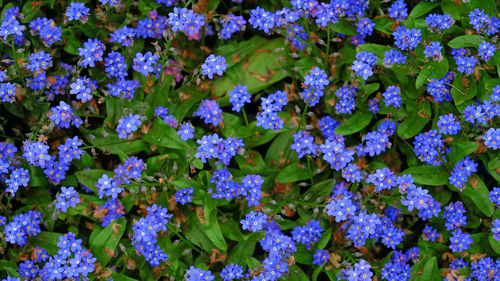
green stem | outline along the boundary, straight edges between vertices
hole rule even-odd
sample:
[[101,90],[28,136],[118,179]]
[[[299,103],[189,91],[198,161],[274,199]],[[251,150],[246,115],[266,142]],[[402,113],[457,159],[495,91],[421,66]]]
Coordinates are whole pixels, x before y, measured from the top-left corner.
[[326,56],[324,69],[326,70],[328,66],[329,53],[330,47],[330,40],[331,42],[330,35],[331,31],[330,30],[330,24],[329,22],[326,29],[327,31],[327,41]]
[[[128,140],[119,141],[105,144],[107,145],[106,146],[114,145],[119,144],[131,142],[138,141],[142,140],[139,138],[136,139]],[[92,146],[86,146],[80,148],[82,149],[99,148],[100,148],[100,146],[94,145],[90,145]]]
[[[309,99],[306,104],[305,108],[301,115],[301,117],[299,121],[299,125],[297,129],[296,133],[299,132],[302,126],[303,122],[303,119],[305,122],[305,113],[307,112],[309,104]],[[284,164],[286,164],[288,160],[289,154],[291,150],[290,145],[291,140],[287,143],[287,147],[288,149],[285,156],[285,160]]]
[[189,244],[191,248],[195,250],[199,253],[200,253],[204,250],[195,245],[178,232],[176,226],[175,226],[171,223],[170,222],[167,226],[168,230],[169,230],[176,234],[180,239],[184,241],[188,244]]
[[245,109],[242,107],[242,111],[245,123],[246,126],[248,126],[248,121]]
[[[306,156],[308,168],[311,173],[311,164],[310,157],[308,156]],[[313,176],[313,173],[312,172],[310,176],[311,186],[314,184]]]

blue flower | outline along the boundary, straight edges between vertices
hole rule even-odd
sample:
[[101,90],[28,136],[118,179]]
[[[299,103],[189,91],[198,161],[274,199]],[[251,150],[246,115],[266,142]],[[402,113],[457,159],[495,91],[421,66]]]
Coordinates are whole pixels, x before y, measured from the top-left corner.
[[110,42],[117,43],[118,43],[125,47],[132,45],[133,41],[134,38],[136,34],[136,30],[133,28],[129,28],[131,27],[124,26],[123,28],[117,29],[110,34]]
[[478,62],[477,58],[472,56],[460,56],[456,58],[456,63],[458,67],[457,70],[462,73],[469,75],[473,73],[475,67]]
[[38,51],[40,52],[30,54],[29,58],[28,56],[29,64],[25,67],[32,72],[38,72],[42,70],[45,70],[52,65],[52,58],[50,54],[46,53],[43,51]]
[[443,58],[441,53],[442,47],[440,42],[431,42],[431,44],[426,46],[424,52],[425,57],[433,58],[433,59],[437,61],[441,61],[442,59]]
[[222,270],[220,274],[220,276],[224,281],[228,281],[236,279],[244,278],[243,272],[243,267],[237,264],[232,263],[230,264],[225,266]]
[[434,32],[437,31],[441,31],[446,29],[450,29],[455,22],[455,21],[450,15],[446,14],[441,15],[439,14],[429,14],[426,18],[426,22],[430,30]]
[[245,214],[245,219],[241,220],[240,222],[242,225],[242,229],[244,230],[248,230],[253,232],[262,230],[263,226],[266,222],[268,216],[260,212],[256,212],[252,211],[251,212],[246,215]]
[[398,48],[402,50],[408,50],[408,51],[412,50],[417,47],[420,42],[421,42],[422,38],[421,30],[419,29],[408,29],[404,26],[398,26],[394,32],[393,31],[394,40],[395,38],[395,43]]
[[127,65],[125,62],[125,58],[118,52],[113,51],[109,53],[107,58],[105,58],[105,69],[106,73],[114,77],[120,77],[122,78],[127,76],[128,75],[127,71],[126,73]]
[[252,27],[265,32],[266,33],[268,33],[274,28],[275,24],[275,19],[274,15],[270,12],[267,11],[260,7],[256,7],[256,8],[251,10],[250,13],[250,17],[248,21],[252,26]]
[[85,7],[84,3],[76,2],[72,2],[67,8],[65,14],[69,21],[76,20],[78,20],[82,22],[82,23],[86,23],[88,19],[89,13],[89,8]]
[[440,117],[439,118],[437,124],[438,129],[441,134],[445,134],[456,135],[461,129],[460,123],[451,112],[450,114],[438,116]]
[[147,51],[144,55],[140,52],[136,53],[136,57],[133,60],[133,69],[141,73],[145,76],[147,76],[151,73],[156,71],[156,69],[159,57],[155,53],[154,56],[151,52]]
[[400,108],[402,102],[401,91],[398,86],[389,86],[383,94],[385,105],[389,107],[389,106],[393,106],[396,108]]
[[294,142],[291,146],[291,149],[296,151],[300,159],[306,155],[310,155],[315,158],[317,150],[319,146],[318,145],[314,143],[314,137],[309,134],[309,132],[304,131],[300,131],[293,135]]
[[500,128],[494,129],[496,128],[491,128],[486,131],[486,132],[482,137],[483,141],[484,139],[484,144],[489,148],[496,150],[500,148]]
[[211,53],[206,59],[202,66],[202,68],[201,72],[203,75],[207,75],[209,79],[213,79],[213,75],[216,74],[219,76],[222,76],[228,65],[226,63],[225,57],[221,56],[216,56],[212,54]]
[[329,252],[323,249],[317,249],[314,255],[313,256],[313,264],[320,266],[329,259]]
[[220,108],[218,103],[214,100],[202,100],[200,106],[199,106],[197,111],[193,113],[193,116],[197,116],[203,119],[206,125],[207,124],[212,124],[213,126],[217,126],[221,121],[222,123],[222,111]]
[[186,281],[210,281],[214,280],[215,277],[212,274],[210,270],[206,271],[203,270],[199,268],[195,268],[194,266],[190,266],[190,267],[186,272],[186,273],[188,276],[187,278],[186,276]]
[[186,140],[194,138],[194,127],[189,123],[184,123],[180,126],[182,127],[176,132],[183,141],[188,141]]
[[399,20],[400,21],[405,20],[408,16],[408,12],[406,4],[403,0],[396,0],[388,9],[388,16],[393,19]]
[[95,88],[94,84],[92,80],[85,77],[79,77],[69,86],[71,87],[70,94],[76,95],[77,99],[84,103],[92,99],[92,95],[91,93]]
[[236,16],[233,14],[228,14],[228,15],[220,20],[220,22],[222,26],[220,33],[220,37],[223,39],[229,39],[233,33],[240,31],[245,25],[246,23],[245,19],[241,16]]
[[140,115],[133,115],[131,112],[128,116],[124,117],[121,118],[118,123],[116,130],[117,133],[118,131],[118,137],[122,139],[126,139],[130,137],[132,133],[138,129],[138,126],[142,125],[142,123],[140,119]]
[[385,66],[390,67],[394,65],[395,64],[405,64],[407,57],[400,52],[402,51],[392,49],[390,50],[385,52],[384,55],[384,64]]
[[251,101],[251,96],[248,92],[247,90],[247,86],[246,86],[239,84],[238,85],[234,87],[232,91],[228,92],[229,100],[232,105],[233,105],[232,110],[240,113],[241,107],[242,109],[245,104],[246,103],[250,103]]
[[457,252],[461,252],[468,249],[473,242],[471,235],[467,233],[463,233],[461,229],[452,232],[452,236],[450,238],[450,244],[449,248],[451,249],[453,253]]
[[102,57],[104,50],[104,46],[102,42],[100,40],[96,39],[89,38],[88,41],[83,44],[83,47],[79,48],[78,47],[79,54],[82,58],[81,65],[86,68],[90,66],[90,67],[94,67],[95,66],[95,62],[102,61],[103,61],[103,57]]
[[0,96],[2,100],[2,102],[8,102],[12,103],[15,99],[16,94],[15,93],[15,92],[17,88],[15,84],[13,83],[8,82],[4,83],[0,83]]
[[175,194],[175,201],[181,204],[182,205],[184,205],[189,202],[192,202],[192,195],[194,191],[194,188],[190,187],[192,188],[185,188],[177,190]]
[[57,202],[55,205],[56,210],[66,213],[68,208],[77,206],[75,205],[79,203],[80,203],[80,199],[78,196],[78,194],[72,186],[68,187],[62,186],[61,191],[57,197]]

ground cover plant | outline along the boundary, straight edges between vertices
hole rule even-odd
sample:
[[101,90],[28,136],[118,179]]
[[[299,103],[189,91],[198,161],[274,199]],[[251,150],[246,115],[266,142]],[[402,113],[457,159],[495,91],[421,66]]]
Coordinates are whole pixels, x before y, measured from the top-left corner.
[[499,3],[494,0],[388,1],[338,0],[326,1],[304,0],[166,0],[30,1],[0,1],[0,100],[0,280],[189,280],[249,280],[256,281],[279,280],[500,280],[500,156],[500,102]]

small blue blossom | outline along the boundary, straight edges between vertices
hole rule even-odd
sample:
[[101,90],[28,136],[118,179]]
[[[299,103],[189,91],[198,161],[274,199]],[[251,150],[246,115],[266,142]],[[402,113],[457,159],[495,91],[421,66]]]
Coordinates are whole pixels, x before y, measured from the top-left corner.
[[316,153],[319,146],[318,145],[314,143],[314,137],[309,134],[309,132],[304,131],[300,131],[293,135],[294,141],[292,145],[291,144],[291,149],[296,151],[298,155],[299,158],[303,158],[306,155],[311,155],[312,157],[316,156]]
[[82,58],[81,65],[86,68],[89,67],[95,67],[95,62],[103,61],[104,44],[99,40],[90,38],[88,41],[83,44],[83,47],[79,48],[78,49],[79,53],[78,53]]
[[440,117],[439,118],[437,124],[438,129],[441,134],[445,134],[456,135],[461,129],[460,123],[451,112],[450,114],[438,116]]
[[136,57],[133,60],[133,69],[141,73],[145,76],[147,76],[151,73],[156,71],[156,69],[159,57],[155,53],[154,56],[151,52],[147,51],[144,55],[140,52],[136,53]]
[[398,26],[394,32],[393,31],[393,35],[395,40],[395,44],[399,49],[404,50],[408,50],[408,51],[412,50],[417,47],[420,42],[421,42],[422,38],[421,30],[419,29],[408,29],[404,26]]
[[329,256],[328,252],[326,250],[322,249],[317,249],[314,255],[313,256],[313,264],[320,266],[325,262],[328,260]]
[[246,218],[240,221],[243,230],[248,230],[253,232],[262,230],[263,226],[266,222],[268,216],[260,212],[256,212],[252,211],[251,212],[244,216]]
[[82,23],[86,23],[88,19],[89,13],[89,8],[85,7],[84,3],[76,2],[72,2],[67,8],[65,14],[65,15],[69,21],[78,20],[82,22]]
[[243,267],[237,264],[232,263],[230,264],[225,266],[222,270],[220,274],[220,276],[224,281],[228,281],[236,279],[244,278],[244,274]]
[[38,51],[40,52],[30,54],[29,58],[28,56],[29,64],[25,67],[32,72],[38,72],[42,70],[46,70],[48,68],[52,65],[52,58],[50,54],[46,53],[43,51]]
[[203,119],[206,125],[207,124],[212,124],[213,126],[217,126],[221,121],[222,123],[222,111],[220,108],[218,103],[214,100],[203,100],[195,113],[193,113],[193,116],[197,116]]
[[15,92],[17,88],[15,84],[13,83],[7,82],[5,83],[0,83],[0,96],[2,100],[2,102],[10,102],[10,103],[14,102],[16,94]]
[[456,63],[458,67],[457,70],[462,73],[469,75],[473,73],[475,67],[478,62],[477,58],[472,56],[460,56],[456,58]]
[[466,233],[463,233],[461,229],[452,232],[452,236],[450,238],[450,244],[449,248],[454,252],[461,252],[468,249],[473,242],[470,234]]
[[391,49],[391,50],[385,52],[384,55],[384,65],[387,67],[391,67],[395,64],[405,64],[406,62],[407,56],[404,55],[398,50]]
[[496,51],[496,46],[493,44],[486,41],[481,42],[478,47],[479,48],[478,52],[478,56],[482,59],[486,61],[489,61],[492,56],[494,56],[494,55]]
[[55,205],[56,210],[60,212],[66,213],[68,208],[77,206],[75,205],[79,203],[80,203],[80,199],[78,196],[78,194],[72,186],[68,187],[62,186],[61,191],[57,197],[57,201]]
[[393,106],[396,108],[400,108],[402,103],[401,90],[396,86],[389,86],[383,94],[385,105],[389,107],[389,106]]
[[133,115],[131,112],[128,116],[124,117],[121,118],[118,123],[116,130],[117,133],[118,131],[118,137],[122,139],[126,139],[130,137],[134,131],[138,130],[138,126],[142,125],[142,123],[140,119],[140,115]]
[[500,148],[500,128],[494,129],[496,128],[491,128],[486,131],[486,132],[482,137],[483,141],[484,139],[484,144],[489,148],[496,150]]
[[399,21],[405,20],[408,16],[408,11],[406,3],[402,0],[398,0],[394,2],[393,2],[391,6],[388,9],[388,14],[389,18],[398,20]]
[[182,127],[176,132],[183,141],[188,141],[186,140],[194,138],[194,127],[189,123],[184,123],[180,126]]
[[213,75],[216,74],[219,76],[222,76],[228,65],[226,63],[225,57],[221,56],[216,56],[212,54],[207,57],[207,58],[202,66],[202,68],[201,72],[203,75],[207,75],[209,79],[213,79]]
[[432,42],[431,44],[426,46],[424,52],[425,57],[432,58],[437,61],[441,61],[442,59],[443,58],[441,53],[442,47],[440,42]]
[[127,76],[128,75],[127,71],[126,73],[127,65],[125,62],[125,58],[118,52],[113,51],[109,53],[107,58],[105,58],[105,69],[106,73],[114,77],[120,77],[122,78]]
[[194,188],[190,187],[192,188],[185,188],[177,190],[175,196],[175,201],[181,204],[182,205],[184,205],[189,202],[192,202],[192,195],[194,191]]
[[247,86],[246,86],[239,84],[238,85],[234,87],[232,91],[228,92],[229,100],[232,105],[233,105],[232,110],[240,113],[241,107],[242,109],[245,104],[246,103],[250,103],[251,101],[251,96],[248,92],[247,90]]
[[423,239],[427,241],[429,240],[433,242],[439,237],[437,230],[438,229],[433,228],[432,226],[426,225],[423,231],[422,235]]

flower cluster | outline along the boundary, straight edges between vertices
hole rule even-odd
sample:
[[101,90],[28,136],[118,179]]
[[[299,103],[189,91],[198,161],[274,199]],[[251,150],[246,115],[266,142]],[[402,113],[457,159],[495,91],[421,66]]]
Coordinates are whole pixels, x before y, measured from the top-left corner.
[[267,98],[261,97],[261,105],[262,111],[258,113],[256,117],[257,121],[256,125],[264,128],[265,129],[270,129],[277,130],[283,128],[284,121],[278,116],[278,112],[281,111],[288,101],[287,93],[283,91],[276,91],[268,96]]
[[132,243],[136,248],[139,253],[143,255],[150,264],[155,267],[168,258],[168,255],[157,244],[157,236],[160,231],[167,231],[167,225],[172,215],[168,213],[166,208],[154,204],[146,209],[148,213],[146,217],[142,218],[135,222],[132,228],[134,233]]
[[230,137],[224,140],[217,135],[219,134],[214,134],[212,135],[206,135],[202,137],[203,138],[196,141],[199,145],[195,157],[200,159],[204,163],[206,163],[207,159],[217,159],[225,165],[229,165],[230,160],[235,156],[239,149],[245,145],[241,139]]

